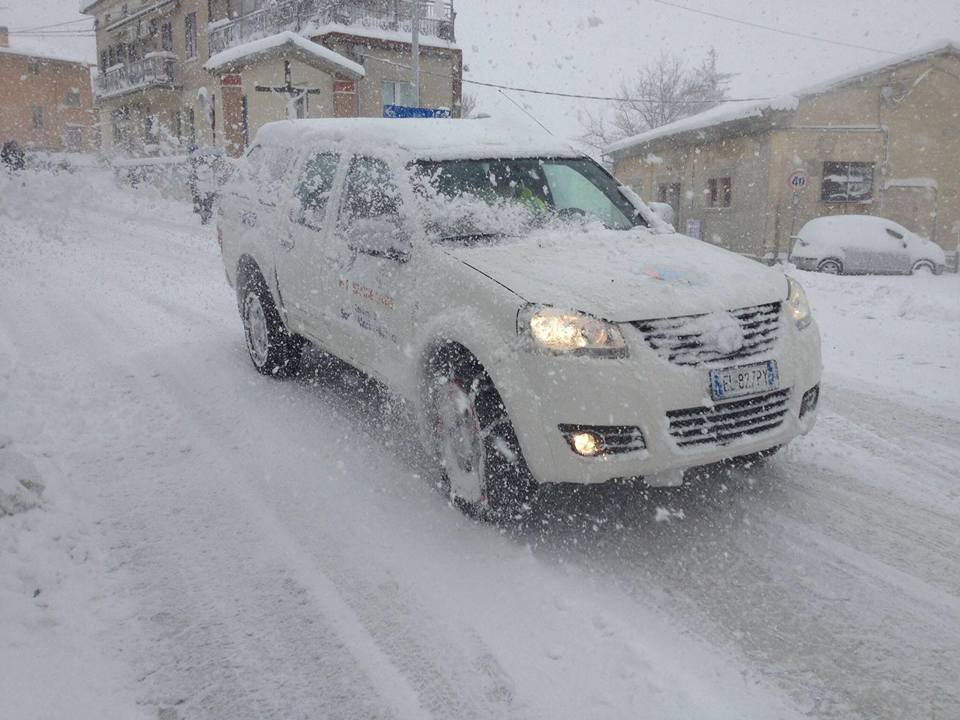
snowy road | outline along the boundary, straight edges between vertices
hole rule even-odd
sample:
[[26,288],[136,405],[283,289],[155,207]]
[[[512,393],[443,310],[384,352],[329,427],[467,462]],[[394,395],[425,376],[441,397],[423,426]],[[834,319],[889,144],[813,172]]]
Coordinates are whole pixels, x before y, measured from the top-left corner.
[[[304,376],[285,383],[260,378],[248,364],[231,291],[226,287],[212,229],[200,229],[185,206],[62,177],[4,189],[0,225],[0,452],[32,464],[47,485],[45,507],[0,520],[0,624],[0,694],[13,717],[156,717],[158,708],[176,707],[180,718],[838,718],[960,718],[960,411],[956,404],[960,319],[953,316],[927,330],[936,360],[918,389],[907,391],[889,366],[864,381],[862,369],[887,357],[850,361],[835,293],[823,278],[810,281],[812,301],[835,315],[822,317],[828,370],[819,426],[765,466],[699,478],[681,492],[612,488],[553,494],[523,529],[480,526],[460,517],[432,487],[432,471],[408,445],[409,419],[395,401],[354,372],[315,353]],[[903,318],[873,332],[878,348],[910,330],[914,353],[925,327]],[[924,280],[959,299],[956,276]],[[925,372],[906,358],[906,373]]]

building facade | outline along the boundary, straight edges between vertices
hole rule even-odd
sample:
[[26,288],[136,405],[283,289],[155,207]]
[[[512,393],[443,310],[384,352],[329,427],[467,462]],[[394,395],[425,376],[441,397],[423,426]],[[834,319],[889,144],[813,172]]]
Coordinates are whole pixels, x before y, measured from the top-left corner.
[[0,27],[0,101],[0,144],[12,140],[27,148],[51,151],[90,151],[95,145],[95,121],[90,66],[86,63],[72,61],[46,55],[23,52],[9,46],[9,35],[5,27]]
[[421,78],[420,106],[459,109],[463,54],[454,44],[455,14],[450,0],[381,0],[92,0],[83,10],[96,18],[99,69],[97,95],[105,149],[133,155],[174,154],[194,146],[219,146],[239,155],[263,123],[290,117],[382,116],[385,104],[404,104],[412,99],[411,69],[413,17],[419,17]]
[[887,217],[955,252],[960,242],[960,90],[960,48],[946,43],[768,102],[749,106],[729,104],[616,143],[605,150],[613,161],[615,175],[648,199],[673,205],[677,230],[752,256],[774,258],[790,252],[791,238],[811,218],[836,214],[866,214]]

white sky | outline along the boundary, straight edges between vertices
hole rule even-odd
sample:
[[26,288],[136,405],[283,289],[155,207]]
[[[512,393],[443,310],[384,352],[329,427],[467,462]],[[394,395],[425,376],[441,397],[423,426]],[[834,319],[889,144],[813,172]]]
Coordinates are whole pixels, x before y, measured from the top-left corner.
[[[622,78],[663,51],[687,54],[692,64],[700,61],[711,45],[718,51],[720,70],[737,73],[730,90],[733,96],[776,95],[814,83],[885,57],[875,52],[845,48],[746,27],[668,7],[649,0],[454,0],[458,15],[457,34],[468,68],[465,78],[568,92],[615,95]],[[706,0],[671,0],[679,4],[807,34],[904,53],[944,38],[960,41],[960,0]],[[77,19],[79,0],[0,0],[0,22],[14,29]],[[580,133],[577,111],[599,103],[511,93],[557,135],[572,137]],[[13,46],[40,48],[94,61],[95,55],[92,38],[25,38],[13,35]],[[481,111],[523,122],[532,122],[495,90],[464,86],[478,97]]]

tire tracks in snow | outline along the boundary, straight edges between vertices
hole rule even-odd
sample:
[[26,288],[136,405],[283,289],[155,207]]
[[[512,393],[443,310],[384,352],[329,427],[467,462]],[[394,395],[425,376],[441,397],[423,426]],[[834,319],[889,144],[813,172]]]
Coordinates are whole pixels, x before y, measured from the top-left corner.
[[[70,328],[83,328],[85,347],[93,349],[82,364],[97,368],[95,375],[104,377],[121,402],[140,403],[153,397],[166,397],[165,407],[138,407],[134,414],[121,417],[112,432],[120,434],[126,424],[153,417],[154,431],[161,434],[169,430],[157,418],[172,422],[184,408],[190,408],[188,415],[203,417],[194,427],[217,427],[216,417],[210,417],[197,392],[196,382],[210,367],[208,360],[197,358],[197,365],[184,366],[162,344],[149,351],[129,352],[154,328],[130,326],[105,310],[69,304],[69,294],[61,293],[59,298],[51,297],[59,311],[55,322],[45,329],[50,339],[57,338],[71,346],[80,338],[71,336]],[[419,645],[414,636],[391,639],[398,629],[377,624],[378,638],[373,636],[338,589],[337,584],[310,561],[264,508],[264,501],[241,482],[230,493],[244,499],[241,511],[263,531],[257,535],[278,544],[274,556],[282,559],[286,577],[281,586],[292,592],[305,592],[338,635],[342,635],[341,647],[349,647],[366,676],[378,689],[384,707],[394,707],[393,717],[431,717],[421,705],[418,694],[393,662]],[[479,647],[472,665],[486,669],[489,689],[483,694],[498,700],[481,711],[463,703],[462,693],[443,681],[444,673],[438,666],[421,676],[418,690],[431,697],[440,717],[490,717],[503,715],[503,701],[511,696],[511,684],[490,654]],[[158,305],[149,297],[141,298],[128,286],[123,288],[125,319],[151,317],[130,304]],[[165,574],[166,582],[194,594],[197,578]],[[225,616],[230,615],[221,598],[203,593],[202,607],[216,607]],[[226,693],[221,687],[195,688],[195,692],[222,699]],[[423,667],[429,667],[428,655],[436,648],[421,648],[415,655]],[[180,693],[165,691],[156,700],[163,702],[184,701]],[[390,617],[382,607],[366,610],[365,619]],[[175,312],[170,303],[162,303],[165,313]],[[232,475],[242,478],[244,469],[238,467]],[[235,687],[230,692],[242,697],[243,689]],[[358,593],[351,593],[350,600],[356,605]],[[387,640],[389,657],[380,645]],[[250,647],[242,654],[251,655],[257,649]],[[139,561],[134,557],[127,562],[135,566]],[[238,651],[243,642],[230,644]],[[153,615],[167,617],[162,609]],[[409,608],[404,612],[411,616],[416,610]],[[227,344],[232,351],[240,343]],[[222,448],[224,456],[229,456],[229,448]],[[368,598],[376,593],[366,588]],[[168,442],[179,438],[168,434]],[[211,438],[216,445],[223,438]],[[396,613],[396,597],[391,603]],[[130,500],[129,492],[122,499]]]

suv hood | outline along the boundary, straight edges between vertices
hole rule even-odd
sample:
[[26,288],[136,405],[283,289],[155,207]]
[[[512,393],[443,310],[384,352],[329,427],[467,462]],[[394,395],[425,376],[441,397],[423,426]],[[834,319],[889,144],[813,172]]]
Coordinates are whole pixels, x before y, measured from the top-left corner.
[[557,235],[543,233],[490,246],[448,248],[448,252],[468,266],[492,278],[527,301],[585,312],[607,320],[621,322],[714,312],[785,300],[788,286],[783,274],[739,255],[679,234],[654,234],[642,228],[630,231],[586,230]]

